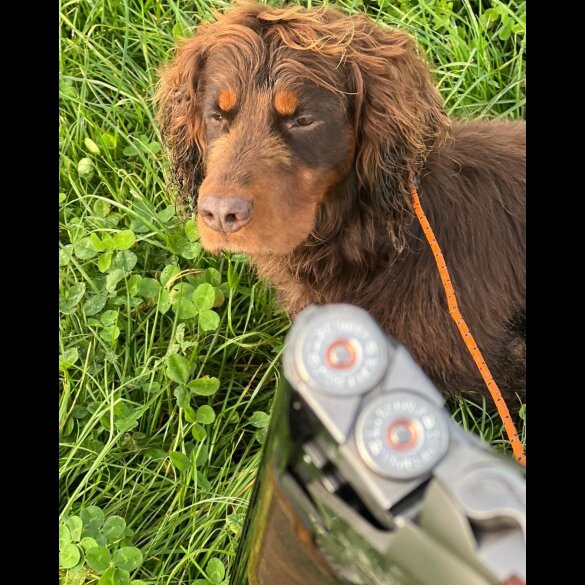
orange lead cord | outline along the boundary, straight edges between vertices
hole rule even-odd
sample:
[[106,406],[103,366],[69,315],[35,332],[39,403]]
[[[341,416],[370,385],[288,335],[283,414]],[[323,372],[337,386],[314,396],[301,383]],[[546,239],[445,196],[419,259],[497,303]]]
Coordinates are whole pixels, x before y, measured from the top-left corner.
[[517,461],[524,466],[526,465],[526,457],[524,449],[504,399],[489,370],[473,337],[458,308],[455,292],[449,274],[444,257],[430,225],[421,206],[416,188],[411,184],[411,193],[414,210],[432,250],[446,294],[449,312],[456,324],[469,351],[480,372],[495,403],[499,414],[504,424],[505,429],[512,446],[513,452]]

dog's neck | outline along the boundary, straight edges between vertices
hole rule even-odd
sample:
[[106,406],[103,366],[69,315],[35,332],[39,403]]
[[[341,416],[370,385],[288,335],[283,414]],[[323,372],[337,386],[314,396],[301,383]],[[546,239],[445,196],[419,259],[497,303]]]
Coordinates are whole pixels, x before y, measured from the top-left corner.
[[260,277],[267,279],[279,292],[281,302],[290,315],[294,315],[309,303],[340,302],[334,295],[334,290],[363,290],[372,280],[372,275],[384,267],[391,265],[405,249],[404,222],[399,220],[389,209],[383,217],[370,206],[371,196],[360,189],[355,175],[351,175],[332,193],[325,200],[319,209],[315,229],[304,242],[287,255],[255,255],[250,258]]

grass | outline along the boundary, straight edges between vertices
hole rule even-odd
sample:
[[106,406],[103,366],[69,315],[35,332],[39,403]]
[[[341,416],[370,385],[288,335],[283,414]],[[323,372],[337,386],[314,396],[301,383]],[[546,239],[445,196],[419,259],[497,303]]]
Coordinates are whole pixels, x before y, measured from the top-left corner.
[[[167,165],[153,121],[152,97],[159,67],[177,38],[227,2],[156,0],[72,0],[61,2],[60,80],[60,403],[60,577],[62,583],[151,584],[221,583],[229,576],[256,471],[274,389],[279,377],[279,360],[289,321],[277,306],[273,292],[255,278],[244,257],[237,255],[211,256],[202,252],[192,223],[179,220],[165,180]],[[367,10],[376,20],[405,27],[415,35],[431,60],[437,80],[452,116],[525,117],[525,2],[400,0],[393,2],[335,2],[353,11]],[[480,408],[461,401],[451,403],[454,419],[504,450],[508,447],[499,422]]]

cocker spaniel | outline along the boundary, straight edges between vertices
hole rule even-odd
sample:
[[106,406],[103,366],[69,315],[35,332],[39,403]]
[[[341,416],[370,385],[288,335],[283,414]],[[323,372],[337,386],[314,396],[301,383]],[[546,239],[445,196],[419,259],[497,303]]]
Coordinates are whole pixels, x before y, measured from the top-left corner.
[[202,245],[212,252],[226,250],[246,253],[259,272],[277,288],[285,308],[293,315],[309,303],[349,302],[367,309],[389,333],[405,345],[442,391],[476,396],[486,388],[450,316],[434,258],[413,212],[410,187],[416,185],[424,208],[446,258],[462,312],[495,379],[508,400],[516,393],[525,397],[525,122],[449,120],[428,68],[411,36],[400,30],[382,27],[363,15],[348,16],[333,7],[308,10],[294,5],[277,10],[260,4],[238,3],[210,23],[201,24],[193,37],[182,41],[162,75],[158,96],[160,131],[171,152],[174,176],[182,196],[194,202]]

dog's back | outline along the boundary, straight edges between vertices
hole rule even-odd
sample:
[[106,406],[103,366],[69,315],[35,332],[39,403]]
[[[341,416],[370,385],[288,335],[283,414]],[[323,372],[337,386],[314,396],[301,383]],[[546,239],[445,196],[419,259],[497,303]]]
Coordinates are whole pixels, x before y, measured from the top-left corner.
[[[512,392],[525,395],[525,138],[525,123],[501,121],[454,122],[452,140],[439,151],[430,155],[421,175],[419,187],[421,202],[444,254],[462,312],[492,373],[510,400]],[[458,392],[485,391],[485,387],[454,323],[448,313],[446,299],[432,253],[417,222],[413,220],[408,229],[408,248],[388,271],[385,282],[380,282],[387,304],[370,296],[371,308],[384,323],[387,329],[408,346],[427,370],[445,390]]]

